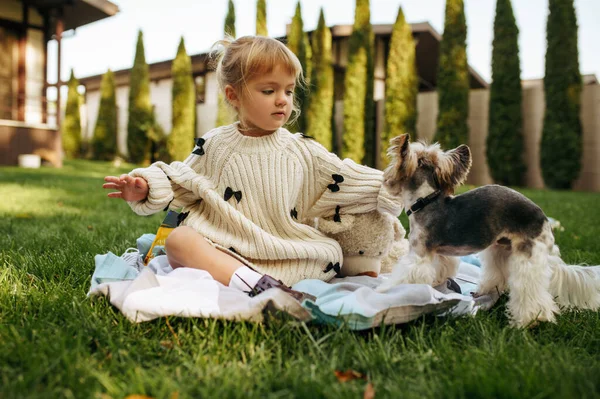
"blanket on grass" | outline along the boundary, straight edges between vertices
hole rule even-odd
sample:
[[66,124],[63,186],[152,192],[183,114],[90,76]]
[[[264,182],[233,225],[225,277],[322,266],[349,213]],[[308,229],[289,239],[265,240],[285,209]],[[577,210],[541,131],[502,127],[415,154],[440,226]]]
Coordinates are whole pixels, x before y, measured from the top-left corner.
[[236,320],[262,321],[266,312],[282,315],[286,314],[297,320],[328,324],[347,324],[349,328],[356,330],[367,329],[385,324],[399,324],[408,322],[428,313],[447,316],[474,315],[478,310],[490,308],[498,298],[485,296],[474,299],[470,294],[476,288],[480,271],[477,257],[463,258],[455,280],[461,288],[461,295],[444,286],[434,287],[422,284],[399,285],[384,293],[377,293],[374,289],[386,279],[386,274],[375,278],[365,276],[336,278],[327,283],[319,280],[302,280],[291,288],[316,296],[316,302],[306,300],[300,304],[283,291],[275,288],[266,291],[252,298],[240,291],[223,285],[216,281],[205,271],[187,268],[171,269],[165,255],[158,255],[145,267],[140,259],[143,253],[135,252],[120,256],[110,253],[95,256],[96,267],[88,295],[103,295],[131,321],[137,323],[165,316],[216,318]]

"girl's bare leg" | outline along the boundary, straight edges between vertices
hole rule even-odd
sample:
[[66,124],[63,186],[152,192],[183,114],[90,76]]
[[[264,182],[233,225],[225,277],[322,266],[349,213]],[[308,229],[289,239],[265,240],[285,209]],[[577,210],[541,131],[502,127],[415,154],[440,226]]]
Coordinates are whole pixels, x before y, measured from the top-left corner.
[[186,226],[182,226],[174,229],[167,238],[165,245],[168,259],[170,264],[174,269],[180,267],[189,267],[204,270],[211,274],[214,279],[227,286],[229,283],[233,274],[239,267],[244,266],[240,261],[213,246],[200,234],[190,227]]

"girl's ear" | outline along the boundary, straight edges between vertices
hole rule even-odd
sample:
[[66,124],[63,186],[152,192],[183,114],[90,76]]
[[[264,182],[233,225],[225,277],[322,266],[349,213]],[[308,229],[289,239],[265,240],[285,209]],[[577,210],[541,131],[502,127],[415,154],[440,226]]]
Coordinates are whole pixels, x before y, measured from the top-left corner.
[[235,90],[231,85],[227,85],[225,88],[225,96],[227,100],[230,104],[236,108],[239,108],[240,102],[239,98]]

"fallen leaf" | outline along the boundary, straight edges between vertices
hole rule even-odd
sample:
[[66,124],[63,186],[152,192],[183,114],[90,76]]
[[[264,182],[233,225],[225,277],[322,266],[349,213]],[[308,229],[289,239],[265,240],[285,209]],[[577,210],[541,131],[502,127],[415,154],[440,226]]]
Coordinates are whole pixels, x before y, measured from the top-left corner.
[[373,386],[369,381],[366,385],[363,397],[363,399],[374,399],[375,397],[375,390]]
[[173,347],[173,343],[174,342],[165,340],[160,342],[161,347],[165,348],[166,349],[172,349]]
[[358,379],[365,379],[366,381],[366,376],[361,373],[354,370],[348,369],[345,371],[340,371],[338,370],[334,371],[334,373],[339,382],[345,382]]
[[88,225],[87,228],[89,231],[93,230],[93,226],[92,225]]

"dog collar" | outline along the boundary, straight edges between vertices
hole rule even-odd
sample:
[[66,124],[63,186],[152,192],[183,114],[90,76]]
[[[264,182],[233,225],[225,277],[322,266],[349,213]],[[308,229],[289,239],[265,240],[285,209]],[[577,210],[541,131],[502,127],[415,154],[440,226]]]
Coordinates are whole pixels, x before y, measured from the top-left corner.
[[421,210],[427,205],[434,201],[440,194],[440,190],[437,190],[425,197],[421,197],[416,200],[409,208],[406,212],[408,216]]

